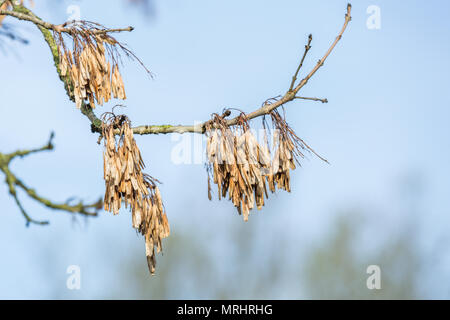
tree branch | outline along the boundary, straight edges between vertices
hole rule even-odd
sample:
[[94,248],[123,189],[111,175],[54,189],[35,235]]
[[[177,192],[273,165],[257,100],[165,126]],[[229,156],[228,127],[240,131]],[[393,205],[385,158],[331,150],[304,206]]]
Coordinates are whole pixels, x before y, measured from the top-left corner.
[[20,201],[17,196],[16,190],[14,185],[14,181],[15,177],[9,172],[4,171],[6,175],[6,180],[9,190],[10,195],[13,197],[20,211],[26,220],[26,226],[28,227],[31,223],[41,225],[45,225],[49,223],[48,221],[40,221],[32,219],[27,213],[23,207]]
[[[23,13],[16,11],[4,10],[0,10],[0,15],[6,15],[14,17],[18,19],[31,22],[37,26],[43,27],[48,30],[52,30],[56,32],[61,32],[69,34],[73,34],[73,29],[64,27],[69,23],[67,22],[59,25],[55,25],[44,21],[37,17],[36,16]],[[126,31],[130,32],[135,29],[131,26],[124,28],[106,29],[102,29],[92,30],[92,33],[97,34],[101,34],[117,32],[122,32]],[[14,6],[18,8],[18,5]],[[70,22],[75,22],[74,20]]]
[[54,135],[53,131],[50,135],[50,136],[49,140],[47,144],[39,148],[27,150],[18,150],[12,153],[6,154],[5,156],[8,164],[13,158],[17,157],[23,157],[30,154],[39,152],[47,150],[53,150],[54,147],[52,143],[54,136]]
[[27,226],[31,223],[41,225],[48,224],[48,221],[40,221],[32,219],[26,212],[17,196],[17,188],[21,189],[31,198],[49,208],[68,212],[73,214],[77,213],[86,216],[96,216],[98,212],[102,207],[102,199],[92,204],[85,204],[81,201],[74,205],[69,204],[70,200],[63,203],[55,203],[48,199],[37,194],[35,190],[25,185],[25,183],[14,175],[9,168],[9,165],[12,160],[17,157],[22,157],[30,154],[53,149],[52,138],[53,140],[53,134],[52,132],[48,143],[42,147],[28,150],[20,150],[6,154],[0,153],[0,170],[5,174],[5,181],[8,187],[9,192],[14,199],[26,221]]
[[308,42],[306,46],[305,44],[305,50],[299,65],[292,79],[290,87],[288,91],[292,91],[296,81],[297,81],[297,77],[299,72],[303,65],[303,63],[308,52],[311,49],[312,35],[311,33],[308,38]]
[[[313,100],[325,102],[327,99],[309,98],[304,98],[296,96],[300,89],[304,87],[312,76],[323,66],[325,61],[341,39],[343,34],[351,20],[351,5],[348,3],[344,24],[338,35],[325,54],[318,62],[305,78],[304,78],[295,86],[298,74],[303,64],[303,62],[311,46],[312,36],[308,36],[308,42],[299,65],[293,77],[290,88],[282,97],[270,103],[266,103],[260,108],[247,114],[247,119],[251,119],[269,114],[272,111],[295,99],[300,99]],[[54,38],[49,30],[61,31],[63,26],[56,26],[43,21],[32,13],[29,9],[19,5],[14,5],[12,12],[19,13],[23,13],[24,15],[13,14],[17,18],[27,20],[34,23],[41,31],[46,41],[49,46],[60,78],[64,83],[69,98],[73,101],[73,96],[70,89],[72,85],[68,76],[62,77],[59,66],[59,55]],[[144,125],[133,128],[133,133],[141,135],[150,134],[183,133],[189,132],[196,133],[204,133],[206,126],[210,121],[209,120],[197,125]],[[101,132],[101,121],[95,114],[90,105],[83,102],[81,107],[81,111],[91,122],[91,128],[93,132]],[[237,124],[239,120],[239,115],[237,117],[227,120],[227,125],[232,126]],[[130,30],[123,29],[107,29],[117,31],[131,31],[132,27]]]
[[319,101],[323,103],[328,103],[328,100],[325,98],[326,99],[322,99],[313,97],[303,97],[297,96],[293,98],[297,99],[310,100],[315,101]]
[[[351,20],[351,5],[348,3],[344,24],[338,35],[325,54],[318,62],[305,78],[301,80],[297,86],[295,86],[295,81],[291,85],[294,89],[289,89],[284,96],[271,103],[266,103],[260,108],[246,115],[248,120],[269,114],[272,111],[297,98],[301,99],[321,101],[325,103],[326,99],[296,97],[296,95],[302,87],[306,85],[310,78],[316,73],[319,68],[323,66],[325,61],[338,43]],[[199,133],[204,133],[206,126],[209,122],[209,120],[194,126],[182,126],[184,125],[172,126],[168,125],[164,126],[146,125],[133,128],[133,134],[147,134],[184,133],[188,132]],[[296,79],[298,72],[302,66],[305,56],[309,50],[312,37],[309,36],[308,43],[305,47],[305,53],[302,58],[299,66],[292,80]],[[238,116],[227,121],[227,126],[232,126],[237,124],[240,117]]]

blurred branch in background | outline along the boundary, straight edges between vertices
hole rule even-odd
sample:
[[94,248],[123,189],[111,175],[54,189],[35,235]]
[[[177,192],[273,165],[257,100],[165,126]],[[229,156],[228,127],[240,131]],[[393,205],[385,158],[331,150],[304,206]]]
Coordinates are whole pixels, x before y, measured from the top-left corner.
[[18,29],[14,26],[9,24],[2,24],[0,30],[0,49],[3,45],[3,43],[5,39],[6,38],[12,41],[16,41],[22,44],[27,44],[30,42],[29,41],[21,36],[17,30]]
[[8,51],[13,51],[15,54],[14,47],[11,45],[14,43],[23,44],[21,45],[26,45],[30,42],[20,34],[20,32],[16,26],[10,24],[4,23],[0,25],[0,52],[6,55]]
[[156,15],[156,11],[155,0],[126,0],[128,3],[137,8],[140,9],[143,14],[154,17]]

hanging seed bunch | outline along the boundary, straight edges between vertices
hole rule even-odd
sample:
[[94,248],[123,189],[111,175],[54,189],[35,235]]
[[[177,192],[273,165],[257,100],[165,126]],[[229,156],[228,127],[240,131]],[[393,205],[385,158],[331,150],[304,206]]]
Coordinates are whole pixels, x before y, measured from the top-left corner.
[[313,153],[322,160],[328,163],[328,161],[320,156],[301,139],[297,136],[291,127],[287,123],[284,116],[283,118],[277,110],[273,110],[270,114],[273,128],[273,157],[271,167],[271,174],[267,175],[267,179],[271,192],[275,192],[276,188],[291,192],[290,179],[290,170],[294,170],[296,167],[296,163],[300,166],[299,158],[305,158],[304,152],[305,150]]
[[[304,157],[305,150],[313,153],[326,162],[328,161],[321,157],[302,140],[297,136],[277,110],[273,110],[270,114],[272,122],[272,146],[270,150],[268,135],[269,129],[263,117],[264,138],[261,144],[251,131],[248,119],[242,111],[238,118],[237,125],[230,127],[225,119],[230,113],[225,113],[221,116],[214,114],[211,120],[206,124],[207,148],[208,198],[212,200],[211,178],[218,188],[218,199],[228,197],[247,222],[249,213],[256,205],[259,211],[264,205],[264,197],[268,198],[266,183],[273,194],[278,188],[290,192],[290,170],[296,169],[296,163],[300,166],[299,159]],[[273,101],[276,97],[267,101]]]
[[258,209],[261,209],[264,204],[264,196],[268,197],[264,175],[270,168],[270,155],[267,148],[262,148],[251,131],[248,121],[245,114],[241,113],[237,127],[231,129],[226,125],[226,121],[221,117],[216,114],[207,127],[207,155],[209,163],[208,170],[208,196],[211,201],[210,174],[212,170],[213,181],[218,187],[219,200],[228,193],[229,198],[237,209],[239,213],[243,215],[244,221],[248,220],[249,212],[254,208],[255,202]]
[[[102,134],[104,138],[104,172],[105,188],[104,209],[117,215],[123,201],[126,208],[130,207],[132,218],[132,226],[145,237],[147,262],[151,273],[155,272],[156,261],[155,256],[155,247],[158,254],[162,249],[162,239],[169,236],[170,230],[166,214],[162,202],[160,192],[156,184],[157,180],[142,172],[145,166],[139,149],[134,139],[129,119],[124,115],[116,116],[108,112],[103,118]],[[117,141],[114,133],[119,131]]]
[[[104,26],[93,22],[83,21],[71,21],[60,26],[64,32],[54,31],[54,37],[56,40],[59,53],[59,63],[60,73],[62,77],[68,76],[73,87],[71,89],[77,108],[81,107],[83,101],[88,101],[93,109],[95,106],[95,101],[99,105],[109,101],[111,96],[117,99],[126,99],[126,95],[123,80],[119,70],[119,62],[121,62],[121,52],[127,56],[138,61],[150,75],[150,72],[136,56],[127,48],[108,33]],[[71,38],[72,42],[71,49],[66,46],[64,39],[67,35]]]

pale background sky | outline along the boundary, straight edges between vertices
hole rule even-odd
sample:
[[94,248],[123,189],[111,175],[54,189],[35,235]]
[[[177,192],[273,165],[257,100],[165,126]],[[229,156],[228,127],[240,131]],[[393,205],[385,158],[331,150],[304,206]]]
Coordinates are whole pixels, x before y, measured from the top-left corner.
[[[343,38],[325,64],[302,91],[302,95],[328,98],[329,104],[297,100],[286,106],[288,121],[299,136],[330,161],[330,166],[311,156],[292,175],[292,194],[280,192],[268,200],[266,206],[245,224],[229,201],[207,200],[205,171],[202,164],[176,165],[171,160],[171,152],[176,143],[170,135],[136,137],[149,173],[163,182],[161,190],[173,234],[202,235],[194,249],[164,245],[165,252],[196,250],[212,255],[220,270],[228,270],[234,247],[243,245],[226,236],[235,229],[253,228],[252,236],[262,240],[249,248],[269,259],[275,251],[260,248],[282,236],[289,245],[276,247],[288,257],[316,246],[330,232],[340,211],[360,208],[369,230],[356,245],[357,250],[364,252],[410,223],[414,224],[415,250],[425,266],[417,280],[421,298],[450,298],[449,248],[450,215],[450,133],[449,118],[450,25],[448,1],[357,1],[353,2],[352,20]],[[43,20],[59,23],[67,19],[66,7],[74,4],[80,6],[82,19],[96,21],[110,27],[134,26],[136,31],[116,37],[129,45],[156,76],[150,80],[137,63],[126,61],[122,69],[127,95],[125,112],[134,124],[189,124],[207,119],[212,112],[219,112],[226,106],[252,111],[265,100],[287,90],[309,33],[313,34],[312,48],[304,66],[304,72],[310,69],[325,52],[342,26],[347,1],[265,1],[257,0],[237,1],[177,0],[155,1],[153,15],[147,15],[121,1],[38,1],[34,10]],[[118,217],[102,212],[98,218],[72,220],[69,214],[49,210],[30,200],[23,193],[19,195],[28,212],[36,219],[50,219],[51,225],[25,227],[25,222],[4,184],[0,184],[1,221],[0,226],[0,298],[108,298],[119,284],[123,289],[117,298],[134,297],[132,289],[123,284],[128,268],[120,268],[131,255],[136,255],[137,266],[146,272],[144,242],[131,227],[131,216],[124,210]],[[103,195],[102,147],[96,144],[97,136],[90,132],[88,121],[67,98],[54,69],[48,48],[33,24],[19,22],[22,34],[31,41],[29,45],[11,44],[13,51],[0,54],[0,110],[3,118],[0,128],[0,150],[4,152],[39,146],[46,142],[50,131],[55,131],[55,150],[14,161],[11,168],[17,175],[43,195],[62,201],[73,196],[92,201]],[[196,268],[185,270],[181,260],[178,274],[166,297],[173,298],[215,298],[211,293],[196,291]],[[279,298],[307,298],[311,296],[302,288],[303,282],[281,281],[264,297]],[[66,267],[79,264],[82,272],[82,290],[66,290]],[[368,30],[366,8],[377,4],[381,10],[381,30]],[[247,270],[256,281],[265,281],[258,255],[255,260],[260,269]],[[222,278],[233,284],[234,278],[218,270],[211,279]],[[281,274],[295,263],[288,258],[280,267]],[[98,115],[110,109],[118,101],[96,109]],[[159,267],[163,267],[165,257],[158,256]],[[236,259],[232,268],[243,268]],[[259,297],[242,294],[239,298]]]

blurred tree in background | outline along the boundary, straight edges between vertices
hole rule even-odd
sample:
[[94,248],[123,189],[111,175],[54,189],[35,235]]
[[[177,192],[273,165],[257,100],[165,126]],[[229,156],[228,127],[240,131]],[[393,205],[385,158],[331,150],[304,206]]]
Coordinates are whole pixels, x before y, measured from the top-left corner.
[[[418,222],[423,182],[408,176],[407,181],[414,180],[418,186],[413,187],[411,183],[401,184],[399,190],[401,202],[400,209],[409,218],[393,228],[378,222],[380,216],[388,216],[390,212],[383,212],[365,207],[357,209],[345,209],[331,214],[335,217],[317,238],[309,238],[308,243],[298,241],[291,233],[285,231],[284,222],[276,218],[278,207],[272,207],[260,221],[257,216],[245,224],[236,216],[230,216],[219,231],[184,223],[166,243],[168,249],[158,262],[158,271],[155,276],[150,276],[145,267],[145,261],[139,253],[141,248],[135,247],[125,252],[118,250],[116,259],[111,261],[109,253],[96,259],[108,259],[109,274],[105,275],[105,285],[95,285],[101,288],[92,298],[105,299],[286,299],[300,298],[305,299],[416,299],[426,297],[424,290],[427,275],[432,271],[433,266],[428,263],[437,253],[420,250],[419,242],[422,227]],[[56,272],[53,268],[59,257],[57,252],[48,250],[48,246],[44,245],[41,255],[43,274],[50,286],[55,286],[51,298],[73,298],[64,285],[67,275],[55,276]],[[381,270],[381,289],[368,289],[366,283],[369,275],[366,268],[371,265],[378,265]],[[110,275],[114,275],[114,283],[110,283]]]
[[[280,236],[276,239],[260,239],[257,235],[258,228],[267,228],[262,224],[248,223],[244,224],[240,223],[234,228],[225,227],[218,236],[221,246],[209,244],[212,235],[206,230],[199,232],[185,228],[183,233],[178,232],[166,242],[169,249],[162,255],[156,276],[149,276],[138,248],[126,252],[121,258],[111,264],[109,271],[116,275],[114,284],[107,290],[101,290],[96,298],[105,299],[271,299],[284,298],[329,299],[413,299],[422,297],[417,285],[420,280],[423,257],[417,249],[415,240],[409,227],[385,234],[384,240],[368,245],[363,238],[365,233],[378,232],[362,217],[366,216],[364,211],[347,210],[340,213],[325,237],[303,254],[298,250],[283,250],[289,246],[290,235],[282,233],[280,228],[274,226]],[[369,290],[366,285],[367,278],[371,275],[365,272],[369,265],[378,265],[381,269],[381,290]],[[64,282],[64,275],[56,280],[53,272],[47,271],[48,282],[59,286],[54,291],[54,298],[68,297],[68,290],[59,284]],[[45,261],[54,261],[55,257],[46,252]],[[44,268],[51,267],[50,265],[43,264]],[[221,251],[217,252],[219,246]]]
[[[201,241],[209,235],[188,232],[182,235],[178,234],[168,240],[167,246],[171,248],[161,260],[159,272],[155,277],[149,277],[138,254],[130,252],[127,259],[123,264],[114,266],[117,274],[121,275],[115,290],[102,298],[120,299],[124,298],[143,299],[165,299],[185,297],[181,292],[189,292],[189,298],[210,299],[271,299],[286,296],[313,299],[408,299],[421,298],[416,288],[416,282],[420,277],[420,257],[414,245],[414,240],[408,230],[400,230],[395,234],[389,235],[384,243],[369,252],[358,252],[355,248],[361,243],[357,236],[367,227],[360,218],[364,213],[347,211],[339,215],[329,235],[318,246],[313,248],[305,255],[299,253],[296,257],[283,256],[283,248],[288,239],[287,235],[280,234],[280,238],[263,244],[254,236],[256,224],[246,224],[226,235],[224,242],[231,243],[229,247],[224,246],[224,255],[231,259],[226,268],[216,263],[214,257]],[[379,265],[381,269],[381,290],[369,290],[366,285],[366,281],[369,276],[366,272],[367,266],[373,264]]]
[[[359,252],[355,250],[362,243],[360,237],[361,231],[368,227],[361,222],[361,212],[341,214],[335,223],[335,227],[317,248],[313,248],[305,260],[306,265],[304,275],[306,291],[309,298],[318,299],[412,299],[419,298],[415,282],[420,276],[420,259],[414,239],[409,229],[399,230],[394,234],[389,235],[388,240],[374,250],[367,252]],[[381,270],[381,290],[374,289],[370,290],[366,287],[366,281],[369,276],[366,272],[368,265],[378,265]]]

